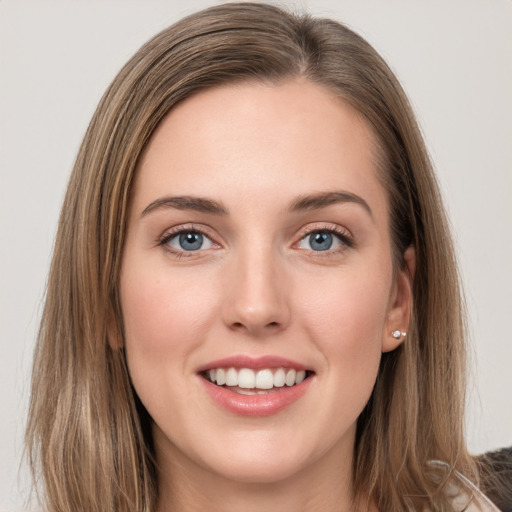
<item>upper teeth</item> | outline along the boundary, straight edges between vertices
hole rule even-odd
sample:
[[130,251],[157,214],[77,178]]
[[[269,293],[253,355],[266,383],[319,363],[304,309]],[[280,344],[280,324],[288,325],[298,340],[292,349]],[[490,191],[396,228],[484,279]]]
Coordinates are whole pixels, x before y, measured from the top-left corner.
[[292,386],[300,383],[306,378],[306,372],[302,370],[286,369],[282,368],[274,369],[264,369],[256,371],[246,368],[237,369],[232,367],[227,369],[223,368],[212,369],[208,371],[208,376],[211,382],[221,385],[231,386],[249,389],[270,389],[274,387]]

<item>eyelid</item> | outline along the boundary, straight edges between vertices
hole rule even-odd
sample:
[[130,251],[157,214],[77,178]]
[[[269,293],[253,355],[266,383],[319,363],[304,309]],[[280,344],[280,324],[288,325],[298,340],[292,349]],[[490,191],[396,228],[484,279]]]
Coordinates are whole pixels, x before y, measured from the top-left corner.
[[[157,245],[163,247],[168,252],[181,257],[190,257],[210,249],[217,249],[222,246],[215,239],[211,232],[212,230],[205,226],[192,223],[187,223],[185,224],[181,224],[168,229],[158,238]],[[213,247],[195,251],[190,251],[180,250],[170,246],[168,242],[175,237],[183,233],[187,233],[190,232],[194,232],[202,235],[209,239]]]
[[[300,229],[295,238],[296,242],[293,243],[292,248],[299,249],[315,253],[318,256],[327,256],[342,252],[347,249],[355,245],[354,238],[350,230],[345,227],[334,223],[318,222],[308,224]],[[161,246],[167,251],[175,255],[180,256],[190,257],[211,249],[218,249],[222,247],[222,244],[216,241],[219,237],[212,233],[212,229],[202,224],[188,223],[177,225],[167,229],[156,241],[156,245]],[[186,251],[173,248],[168,244],[169,240],[182,233],[196,232],[208,238],[214,246],[207,249],[200,249],[196,251]],[[336,236],[344,247],[338,249],[322,251],[317,251],[299,248],[297,245],[310,235],[319,232],[327,232]]]
[[337,224],[322,222],[324,223],[313,223],[303,227],[299,232],[297,236],[298,240],[293,245],[293,247],[299,249],[297,245],[313,233],[324,232],[330,233],[336,236],[344,246],[344,248],[324,251],[314,251],[311,249],[302,249],[303,250],[307,250],[311,252],[318,253],[319,256],[326,256],[333,253],[340,252],[355,245],[354,238],[350,230]]

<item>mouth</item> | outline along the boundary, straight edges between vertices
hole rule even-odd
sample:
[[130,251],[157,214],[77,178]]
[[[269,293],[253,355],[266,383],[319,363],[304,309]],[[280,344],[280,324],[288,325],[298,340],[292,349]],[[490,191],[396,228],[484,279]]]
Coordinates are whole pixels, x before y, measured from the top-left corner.
[[262,417],[276,414],[290,407],[297,402],[301,403],[301,397],[307,394],[314,381],[315,372],[301,363],[280,356],[268,355],[256,358],[241,354],[213,361],[197,369],[197,374],[203,385],[204,390],[214,404],[233,415],[252,417]]
[[282,367],[268,368],[263,368],[256,370],[243,367],[239,368],[233,367],[218,367],[202,371],[200,375],[209,382],[217,386],[241,395],[266,395],[297,386],[312,376],[314,372],[308,370]]

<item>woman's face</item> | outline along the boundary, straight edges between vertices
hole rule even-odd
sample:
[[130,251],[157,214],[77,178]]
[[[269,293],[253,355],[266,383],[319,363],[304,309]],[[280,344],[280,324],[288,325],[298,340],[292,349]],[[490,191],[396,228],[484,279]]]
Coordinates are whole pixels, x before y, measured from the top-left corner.
[[121,274],[121,297],[128,367],[136,391],[153,420],[156,454],[162,467],[201,471],[244,482],[273,482],[310,469],[332,468],[341,460],[350,466],[356,422],[374,387],[382,351],[393,350],[397,344],[390,331],[406,328],[410,298],[409,279],[404,272],[393,273],[386,192],[377,178],[374,137],[368,125],[354,109],[322,88],[302,79],[278,85],[250,84],[224,86],[202,92],[182,102],[159,125],[140,160],[130,213]]

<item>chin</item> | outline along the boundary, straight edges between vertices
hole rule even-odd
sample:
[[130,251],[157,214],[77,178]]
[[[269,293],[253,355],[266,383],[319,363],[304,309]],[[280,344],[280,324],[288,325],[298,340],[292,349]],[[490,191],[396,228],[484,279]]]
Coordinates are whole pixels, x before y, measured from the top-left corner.
[[236,460],[230,459],[209,468],[218,475],[230,481],[242,484],[251,484],[255,485],[262,484],[271,484],[284,481],[294,476],[301,471],[303,465],[298,461],[281,457],[277,460],[274,458],[270,460],[259,457],[257,458],[247,458]]
[[269,430],[261,430],[257,432],[243,432],[233,433],[228,442],[210,444],[214,449],[208,451],[206,457],[202,456],[202,465],[206,466],[211,472],[227,480],[244,484],[269,484],[282,482],[292,478],[315,466],[315,463],[333,448],[331,443],[311,432],[307,435],[298,436],[286,429],[280,432]]

